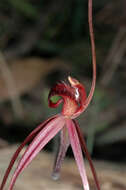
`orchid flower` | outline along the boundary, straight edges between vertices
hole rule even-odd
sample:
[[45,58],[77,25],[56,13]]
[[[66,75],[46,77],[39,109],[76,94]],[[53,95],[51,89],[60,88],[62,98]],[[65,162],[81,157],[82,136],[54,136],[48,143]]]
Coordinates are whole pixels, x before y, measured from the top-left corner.
[[[89,0],[88,9],[89,7],[89,26],[91,42],[93,60],[92,58],[93,68],[93,77],[91,89],[89,94],[87,98],[84,85],[74,78],[68,77],[69,84],[62,82],[58,83],[50,90],[48,98],[49,106],[55,109],[61,102],[63,105],[61,113],[53,116],[41,124],[30,133],[24,141],[18,148],[14,154],[4,176],[2,183],[0,187],[0,190],[3,190],[9,174],[19,154],[23,148],[28,142],[32,140],[32,141],[26,149],[24,153],[18,162],[17,167],[12,176],[9,186],[8,190],[12,190],[17,178],[22,171],[27,167],[36,156],[53,137],[60,131],[60,145],[58,154],[56,158],[54,166],[52,176],[54,180],[59,178],[62,161],[63,161],[67,151],[68,147],[71,145],[74,155],[78,168],[82,181],[84,190],[89,190],[89,185],[87,177],[84,162],[83,160],[82,149],[85,154],[89,162],[96,185],[98,190],[100,190],[100,187],[94,167],[87,149],[86,144],[78,124],[75,118],[79,116],[88,106],[92,98],[94,92],[96,79],[96,61],[95,48],[93,32],[92,19],[92,0]],[[56,95],[60,96],[60,99],[54,103],[51,98]]]
[[[56,159],[53,171],[52,177],[55,179],[59,178],[60,168],[61,168],[61,164],[64,158],[69,145],[71,145],[78,168],[82,179],[83,185],[84,190],[89,190],[89,186],[87,177],[83,160],[81,146],[84,151],[88,159],[97,185],[99,190],[99,186],[94,167],[93,166],[89,155],[86,146],[84,139],[77,122],[74,118],[78,116],[82,112],[84,111],[86,107],[90,100],[86,98],[86,94],[84,86],[77,80],[69,76],[68,78],[70,85],[63,82],[56,84],[50,91],[48,98],[49,106],[54,108],[58,106],[63,101],[63,107],[61,113],[50,118],[43,123],[39,125],[36,129],[32,131],[29,135],[19,147],[12,158],[12,159],[4,177],[0,190],[2,190],[4,186],[13,165],[17,157],[24,146],[28,142],[32,139],[34,140],[31,143],[26,149],[18,164],[16,169],[13,175],[9,186],[9,190],[13,190],[12,189],[18,176],[31,162],[44,146],[60,131],[61,139],[59,151],[58,155]],[[55,103],[52,102],[51,97],[56,95],[58,95],[62,98]]]

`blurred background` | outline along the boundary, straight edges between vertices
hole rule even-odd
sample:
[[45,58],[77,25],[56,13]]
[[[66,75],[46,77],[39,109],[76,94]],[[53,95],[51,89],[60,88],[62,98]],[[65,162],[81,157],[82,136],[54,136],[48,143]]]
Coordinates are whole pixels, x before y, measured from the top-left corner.
[[[0,0],[0,150],[11,144],[20,143],[38,124],[56,113],[60,112],[61,108],[55,109],[48,108],[47,98],[50,87],[57,81],[63,80],[67,82],[67,76],[70,75],[76,78],[84,84],[88,93],[91,86],[92,76],[91,49],[88,26],[87,9],[87,0],[55,0],[51,1],[47,0]],[[92,102],[86,111],[78,119],[86,139],[88,148],[93,158],[100,160],[106,160],[126,163],[126,82],[126,14],[125,8],[126,6],[126,0],[100,0],[93,1],[93,17],[97,59],[97,83],[94,97]],[[56,143],[53,140],[46,148],[47,151],[53,151]],[[71,155],[70,149],[67,156]]]

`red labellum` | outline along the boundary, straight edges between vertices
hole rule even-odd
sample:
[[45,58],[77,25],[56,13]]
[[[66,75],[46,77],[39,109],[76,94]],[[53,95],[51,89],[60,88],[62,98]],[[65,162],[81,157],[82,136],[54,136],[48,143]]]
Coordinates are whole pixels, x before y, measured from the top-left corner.
[[[84,86],[77,80],[69,76],[68,79],[68,80],[70,84],[67,84],[63,82],[57,84],[51,89],[48,97],[49,105],[49,106],[53,108],[57,107],[63,100],[63,104],[62,113],[63,115],[69,117],[74,116],[74,114],[81,110],[84,104],[85,104],[86,98],[86,94]],[[55,103],[52,102],[51,97],[56,95],[61,96],[61,99],[59,100]]]

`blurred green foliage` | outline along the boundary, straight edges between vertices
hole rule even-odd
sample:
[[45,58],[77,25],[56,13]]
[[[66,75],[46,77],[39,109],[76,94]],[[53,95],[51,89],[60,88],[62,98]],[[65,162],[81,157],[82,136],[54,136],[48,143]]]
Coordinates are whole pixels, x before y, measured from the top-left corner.
[[31,19],[35,19],[37,16],[37,9],[34,7],[36,6],[34,6],[26,0],[21,0],[23,1],[17,0],[8,0],[10,6],[16,10],[16,11],[20,13],[25,17],[27,17]]

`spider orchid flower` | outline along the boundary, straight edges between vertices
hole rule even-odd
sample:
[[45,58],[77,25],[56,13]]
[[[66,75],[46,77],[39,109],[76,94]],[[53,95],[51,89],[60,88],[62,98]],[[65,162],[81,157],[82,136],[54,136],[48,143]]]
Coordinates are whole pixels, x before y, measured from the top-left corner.
[[[63,102],[62,112],[50,118],[41,124],[30,133],[24,141],[18,148],[14,154],[6,171],[1,185],[0,190],[3,190],[10,172],[19,154],[23,148],[28,142],[32,140],[30,144],[26,149],[24,153],[18,162],[17,167],[12,176],[9,186],[8,190],[12,190],[17,178],[22,171],[28,166],[35,157],[53,137],[60,131],[60,143],[59,152],[56,158],[53,170],[52,176],[55,180],[59,177],[62,161],[63,161],[69,145],[71,145],[74,155],[78,168],[82,181],[84,190],[89,190],[89,185],[87,177],[83,159],[82,150],[87,158],[98,190],[100,190],[100,187],[94,167],[86,146],[86,144],[78,124],[75,118],[79,116],[88,106],[92,98],[94,92],[96,79],[96,62],[95,47],[93,31],[92,20],[92,0],[88,0],[88,13],[89,27],[91,43],[92,56],[93,72],[93,77],[91,89],[87,98],[86,94],[85,89],[83,85],[77,80],[69,76],[68,78],[69,84],[63,83],[65,82],[58,83],[51,89],[48,97],[49,107],[56,108],[59,104]],[[57,95],[61,97],[56,103],[52,102],[51,97]]]
[[[11,161],[5,174],[3,181],[1,185],[0,190],[2,190],[5,184],[12,167],[15,161],[23,147],[32,139],[34,140],[31,143],[26,149],[23,155],[19,161],[16,169],[13,175],[9,186],[9,190],[13,190],[12,189],[18,176],[31,162],[35,157],[52,138],[60,131],[61,139],[59,151],[58,155],[56,159],[52,175],[54,179],[57,179],[59,176],[61,165],[64,158],[69,145],[72,147],[74,155],[81,177],[83,185],[84,190],[89,190],[89,186],[87,177],[83,160],[81,146],[89,161],[95,180],[98,189],[100,189],[95,171],[92,162],[88,153],[84,139],[77,122],[75,119],[80,113],[84,111],[88,104],[90,100],[89,100],[91,95],[89,95],[89,98],[86,98],[86,94],[84,86],[75,79],[69,76],[68,78],[70,85],[63,82],[56,84],[50,91],[48,98],[49,106],[53,108],[57,107],[63,101],[63,105],[61,114],[56,115],[50,118],[33,130],[29,135],[19,147],[13,156]],[[58,95],[62,98],[55,103],[52,102],[51,97],[56,95]]]

